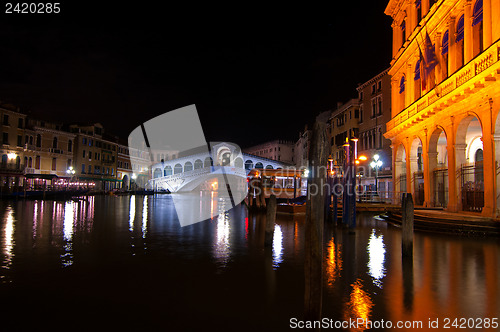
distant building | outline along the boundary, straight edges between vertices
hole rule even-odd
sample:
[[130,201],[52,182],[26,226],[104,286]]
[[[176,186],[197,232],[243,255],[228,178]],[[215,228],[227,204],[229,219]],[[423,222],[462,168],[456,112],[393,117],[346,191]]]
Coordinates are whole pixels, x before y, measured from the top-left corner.
[[9,105],[0,105],[0,117],[2,128],[2,145],[0,149],[1,160],[0,167],[0,189],[2,192],[7,191],[12,191],[17,190],[24,185],[24,179],[25,163],[23,163],[25,155],[24,152],[24,136],[26,120],[26,115],[21,113],[13,107]]
[[94,183],[96,190],[108,191],[120,187],[117,183],[117,168],[118,138],[105,135],[103,126],[98,123],[90,125],[78,125],[74,124],[69,126],[71,132],[76,135],[75,146],[75,168],[77,178],[82,181]]
[[388,73],[392,79],[392,117],[388,122],[385,137],[391,140],[393,151],[393,178],[396,190],[414,194],[423,206],[441,206],[452,212],[465,211],[480,212],[485,216],[498,216],[500,212],[500,174],[499,170],[500,150],[500,2],[496,0],[390,0],[384,12],[392,18],[393,38],[391,67]]
[[[374,191],[376,182],[378,192],[393,192],[392,175],[392,158],[391,141],[383,136],[386,131],[386,124],[391,118],[391,80],[387,69],[357,87],[360,104],[359,119],[359,129],[358,156],[367,156],[367,161],[360,161],[360,166],[366,170],[360,179],[361,185],[365,186],[365,190]],[[375,155],[378,155],[382,165],[378,171],[378,176],[376,171],[369,166]]]
[[278,140],[274,140],[250,147],[242,149],[243,152],[257,156],[287,163],[291,164],[295,164],[295,145],[292,141]]
[[304,130],[299,133],[299,137],[295,144],[294,153],[295,166],[298,168],[309,167],[309,150],[311,131],[306,124]]
[[49,122],[32,118],[28,118],[25,132],[24,145],[25,154],[24,161],[26,165],[26,189],[48,189],[52,187],[57,190],[57,186],[66,186],[71,179],[72,175],[68,173],[69,168],[74,166],[74,145],[76,135],[63,130],[63,125],[58,123]]
[[338,103],[337,108],[330,113],[329,120],[330,144],[330,156],[333,160],[333,165],[342,166],[345,158],[343,145],[346,143],[346,138],[351,139],[359,137],[359,115],[360,105],[358,99],[352,99],[344,104]]

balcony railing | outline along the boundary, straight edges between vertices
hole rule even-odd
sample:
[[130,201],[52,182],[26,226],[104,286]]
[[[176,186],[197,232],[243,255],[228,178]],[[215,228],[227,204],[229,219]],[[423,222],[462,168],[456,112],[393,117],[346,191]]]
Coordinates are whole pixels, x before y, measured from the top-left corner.
[[25,164],[10,163],[6,163],[0,162],[0,173],[24,173],[25,168]]
[[420,121],[424,118],[432,115],[440,110],[438,102],[444,103],[446,99],[451,99],[450,93],[456,90],[455,98],[460,99],[463,92],[460,87],[466,83],[477,77],[477,82],[470,88],[475,89],[483,87],[479,80],[490,81],[494,81],[494,78],[484,74],[483,72],[494,65],[499,65],[500,49],[500,42],[499,40],[473,59],[459,70],[438,85],[433,89],[404,109],[386,124],[387,133],[405,123],[410,123],[416,121]]

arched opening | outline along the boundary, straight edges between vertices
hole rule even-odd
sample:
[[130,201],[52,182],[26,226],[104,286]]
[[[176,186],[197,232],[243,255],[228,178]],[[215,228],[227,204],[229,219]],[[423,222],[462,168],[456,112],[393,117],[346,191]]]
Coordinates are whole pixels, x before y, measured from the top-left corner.
[[231,152],[229,148],[225,147],[221,147],[217,152],[217,165],[220,166],[226,166],[230,165],[231,161]]
[[162,172],[160,168],[156,168],[154,171],[153,179],[154,178],[158,178],[162,177]]
[[56,136],[55,138],[54,136],[53,141],[52,147],[55,149],[57,149],[58,144],[58,140]]
[[424,180],[423,171],[422,144],[420,138],[416,137],[413,141],[410,147],[410,173],[412,177],[412,181],[414,196],[414,205],[423,205],[424,201]]
[[473,56],[475,56],[482,52],[484,48],[483,35],[483,0],[476,0],[473,10],[472,35],[473,33]]
[[172,175],[173,171],[172,172],[172,167],[168,165],[166,167],[165,165],[164,172],[164,176],[168,176]]
[[266,169],[273,169],[273,166],[271,165],[266,165]]
[[[482,129],[480,121],[475,116],[471,115],[463,119],[459,124],[457,128],[455,149],[456,157],[456,165],[460,173],[458,186],[460,195],[459,200],[464,211],[470,211],[481,212],[484,205],[484,183],[482,153],[478,154],[478,150],[483,150],[482,135]],[[475,160],[479,155],[482,160]]]
[[394,164],[395,183],[394,188],[396,192],[402,193],[407,191],[406,178],[406,154],[405,149],[403,144],[401,144],[397,147],[396,154]]
[[174,174],[178,174],[182,173],[183,169],[182,165],[180,164],[176,164],[174,167]]
[[213,166],[213,161],[211,157],[207,157],[206,159],[205,157],[204,164],[205,169],[206,167],[210,167]]
[[199,169],[203,168],[203,163],[200,159],[196,159],[198,160],[195,160],[194,165],[194,169]]
[[243,159],[239,157],[237,157],[234,161],[234,167],[239,168],[243,168]]
[[250,170],[253,169],[253,162],[251,160],[247,160],[246,162],[245,160],[245,168],[246,170]]
[[192,171],[193,169],[193,165],[192,163],[188,161],[188,162],[185,163],[184,168],[184,172]]
[[126,190],[128,190],[129,186],[129,179],[128,175],[124,175],[122,181],[122,188]]
[[431,191],[431,201],[434,206],[447,207],[448,203],[448,166],[447,143],[446,135],[443,129],[437,127],[430,136],[428,156],[429,158],[429,168],[432,172]]
[[263,169],[264,167],[262,163],[260,162],[259,162],[255,164],[255,168],[258,169]]

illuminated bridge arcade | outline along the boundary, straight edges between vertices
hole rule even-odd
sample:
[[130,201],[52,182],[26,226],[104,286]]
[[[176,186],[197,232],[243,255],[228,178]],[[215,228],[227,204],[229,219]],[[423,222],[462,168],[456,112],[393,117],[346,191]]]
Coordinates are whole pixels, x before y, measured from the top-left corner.
[[278,169],[291,166],[285,163],[244,153],[243,154],[238,146],[230,143],[223,142],[214,144],[211,152],[205,152],[194,154],[188,156],[162,162],[152,165],[152,178],[149,185],[156,191],[181,192],[191,191],[198,187],[201,189],[216,189],[209,187],[215,184],[209,180],[219,176],[231,176],[245,180],[245,186],[247,176],[252,169]]

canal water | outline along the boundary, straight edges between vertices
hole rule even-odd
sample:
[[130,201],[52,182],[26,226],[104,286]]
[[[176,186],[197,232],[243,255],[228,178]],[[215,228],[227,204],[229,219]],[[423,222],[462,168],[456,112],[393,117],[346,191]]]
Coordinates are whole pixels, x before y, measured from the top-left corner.
[[[280,331],[302,326],[304,294],[304,216],[277,216],[272,247],[264,249],[264,216],[249,214],[245,206],[239,206],[205,221],[181,228],[171,198],[168,194],[155,196],[91,196],[79,201],[0,201],[0,330],[8,331],[32,329],[74,330],[255,331]],[[470,327],[494,323],[500,316],[500,245],[498,239],[476,238],[415,233],[413,262],[403,262],[401,255],[401,234],[399,229],[389,225],[369,213],[359,213],[355,234],[342,227],[329,224],[325,226],[322,316],[331,328],[350,320],[367,319],[381,328],[389,322],[395,327],[400,322],[428,331],[431,323],[443,330],[446,324],[454,330],[453,322]],[[345,330],[362,331],[370,327],[365,324],[349,325]]]

